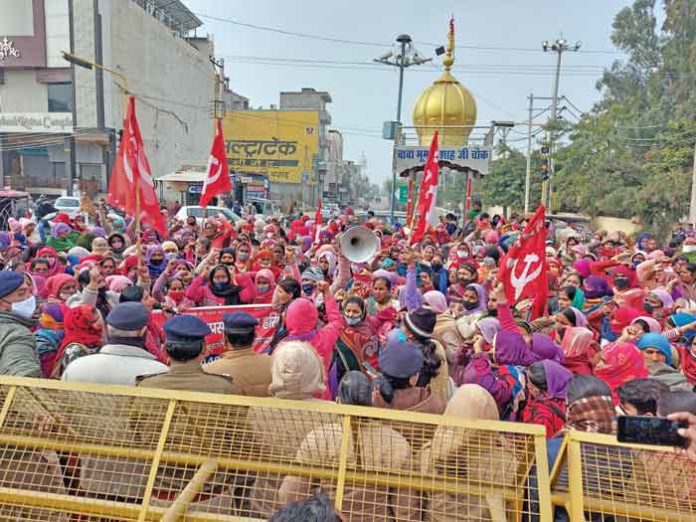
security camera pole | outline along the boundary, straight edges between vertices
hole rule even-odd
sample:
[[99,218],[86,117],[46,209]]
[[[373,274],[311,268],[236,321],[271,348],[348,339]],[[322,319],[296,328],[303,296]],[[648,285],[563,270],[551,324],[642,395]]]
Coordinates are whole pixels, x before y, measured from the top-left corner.
[[551,146],[549,179],[544,183],[542,191],[542,201],[545,205],[547,209],[550,209],[551,197],[551,185],[552,179],[555,174],[555,160],[554,155],[555,151],[557,106],[558,104],[558,94],[562,55],[566,51],[578,51],[581,46],[581,42],[576,42],[573,46],[569,45],[568,41],[561,37],[552,42],[546,41],[542,41],[542,48],[544,52],[555,52],[557,55],[557,61],[553,88],[551,112],[551,121],[554,126],[551,130]]
[[[400,44],[400,51],[395,56],[393,52],[389,52],[378,58],[374,59],[375,62],[397,67],[399,68],[399,83],[396,122],[399,127],[401,123],[401,116],[402,98],[404,70],[413,65],[420,65],[432,61],[432,58],[424,58],[420,57],[411,44],[412,38],[406,34],[401,34],[396,39],[397,44]],[[396,202],[396,170],[393,168],[390,202],[390,219],[392,226],[394,223],[394,214]]]

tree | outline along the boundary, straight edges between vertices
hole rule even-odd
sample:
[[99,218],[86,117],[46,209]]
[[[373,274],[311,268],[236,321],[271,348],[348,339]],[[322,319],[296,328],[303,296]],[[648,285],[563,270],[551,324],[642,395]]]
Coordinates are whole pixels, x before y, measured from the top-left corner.
[[664,21],[659,28],[655,0],[635,0],[632,6],[622,9],[614,18],[612,42],[629,56],[626,62],[615,62],[596,84],[603,97],[569,134],[569,144],[557,152],[554,186],[554,201],[560,209],[621,217],[639,217],[645,227],[664,234],[677,221],[685,215],[690,191],[690,172],[696,135],[696,91],[693,87],[696,76],[696,0],[663,0]]
[[[498,159],[491,161],[489,173],[478,182],[476,192],[480,194],[486,205],[495,205],[520,211],[524,209],[524,204],[526,169],[526,158],[522,153],[503,144],[499,144],[497,152]],[[539,173],[539,167],[541,163],[541,156],[536,152],[532,157],[532,180],[530,194],[530,207],[535,208],[541,198],[541,181]]]

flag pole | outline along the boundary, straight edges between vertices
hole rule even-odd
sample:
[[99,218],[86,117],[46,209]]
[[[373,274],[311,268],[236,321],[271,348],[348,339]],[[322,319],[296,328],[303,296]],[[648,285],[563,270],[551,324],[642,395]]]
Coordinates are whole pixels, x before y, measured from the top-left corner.
[[[142,266],[143,260],[142,251],[141,228],[141,200],[140,189],[138,181],[136,181],[135,202],[135,206],[136,210],[135,215],[135,223],[136,245],[136,250],[138,258],[137,268],[138,270],[138,277],[140,277],[140,273]],[[137,176],[135,180],[138,180]]]

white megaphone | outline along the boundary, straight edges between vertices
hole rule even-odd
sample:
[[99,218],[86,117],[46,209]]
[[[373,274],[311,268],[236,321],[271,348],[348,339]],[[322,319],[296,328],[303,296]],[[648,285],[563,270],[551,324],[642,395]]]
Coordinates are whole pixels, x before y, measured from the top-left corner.
[[356,263],[366,262],[371,259],[380,247],[380,241],[376,234],[368,228],[361,226],[355,226],[348,229],[342,236],[340,240],[340,246],[344,256],[349,260]]

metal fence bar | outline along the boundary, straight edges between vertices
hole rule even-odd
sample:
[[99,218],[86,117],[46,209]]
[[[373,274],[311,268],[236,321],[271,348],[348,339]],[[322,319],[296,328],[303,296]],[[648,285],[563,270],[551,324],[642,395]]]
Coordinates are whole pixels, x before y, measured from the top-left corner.
[[173,399],[169,401],[168,407],[160,434],[155,453],[150,470],[141,509],[138,520],[144,522],[146,518],[151,497],[161,458],[167,438],[176,407],[177,401]]
[[570,438],[567,449],[568,467],[569,482],[570,504],[570,510],[569,515],[571,520],[581,522],[584,520],[584,504],[583,485],[582,466],[581,443]]
[[544,435],[540,435],[534,437],[535,457],[537,479],[537,483],[539,498],[540,522],[551,522],[553,519],[553,509],[551,499],[551,485],[548,462],[548,457],[546,449],[546,440]]
[[[337,483],[336,489],[335,502],[336,509],[340,512],[342,508],[346,479],[346,473],[348,460],[349,448],[351,437],[351,416],[347,415],[343,418],[342,429],[342,437],[340,451],[340,456]],[[359,440],[354,440],[354,447],[361,443]]]
[[11,386],[8,391],[5,398],[2,408],[0,411],[0,427],[2,426],[9,411],[17,390],[17,386]]

